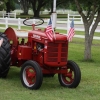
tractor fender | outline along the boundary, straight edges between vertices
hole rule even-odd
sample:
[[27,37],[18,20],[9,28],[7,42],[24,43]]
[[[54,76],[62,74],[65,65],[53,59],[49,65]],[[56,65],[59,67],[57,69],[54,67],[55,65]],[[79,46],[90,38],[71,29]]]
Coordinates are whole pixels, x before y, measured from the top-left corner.
[[13,42],[13,46],[17,46],[18,44],[18,38],[17,38],[15,30],[12,28],[10,27],[6,29],[4,33],[6,34],[10,42],[11,40]]

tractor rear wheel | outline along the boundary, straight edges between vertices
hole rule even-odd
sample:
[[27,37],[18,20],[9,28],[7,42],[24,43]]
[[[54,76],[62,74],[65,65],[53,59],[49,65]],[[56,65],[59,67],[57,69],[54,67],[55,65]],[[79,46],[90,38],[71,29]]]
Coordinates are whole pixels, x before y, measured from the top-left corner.
[[4,33],[0,33],[0,39],[3,39],[3,43],[1,44],[0,51],[0,77],[2,78],[6,78],[7,75],[10,67],[11,56],[10,49],[10,43],[7,37]]
[[34,61],[30,60],[28,61],[26,61],[22,66],[20,74],[21,81],[24,87],[31,89],[34,89],[35,90],[40,88],[42,84],[43,78],[42,71],[38,63]]
[[67,66],[66,64],[67,69],[65,74],[58,74],[58,78],[61,85],[65,87],[71,88],[75,88],[79,85],[81,78],[81,74],[79,66],[74,62],[72,61],[68,61]]

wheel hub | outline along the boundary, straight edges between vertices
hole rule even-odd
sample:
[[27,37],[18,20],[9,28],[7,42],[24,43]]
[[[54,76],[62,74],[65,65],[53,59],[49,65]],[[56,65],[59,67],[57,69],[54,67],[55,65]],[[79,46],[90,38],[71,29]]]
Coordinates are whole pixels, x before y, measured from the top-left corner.
[[24,71],[26,71],[26,79],[29,84],[29,85],[33,85],[35,83],[36,79],[36,73],[33,68],[28,68]]

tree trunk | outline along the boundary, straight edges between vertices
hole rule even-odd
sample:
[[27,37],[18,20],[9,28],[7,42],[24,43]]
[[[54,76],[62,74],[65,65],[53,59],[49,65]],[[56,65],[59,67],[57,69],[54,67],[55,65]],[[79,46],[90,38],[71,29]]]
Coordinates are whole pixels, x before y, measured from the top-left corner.
[[24,12],[23,14],[26,15],[28,15],[28,8],[24,6],[23,8]]
[[21,0],[22,10],[23,8],[23,13],[21,14],[28,15],[28,13],[30,2],[26,0]]
[[39,16],[40,10],[34,10],[34,17],[41,17]]
[[6,13],[10,13],[11,9],[10,4],[10,2],[7,2],[6,5],[6,9],[7,7]]
[[52,15],[53,11],[53,2],[51,2],[51,12],[50,12]]
[[91,48],[90,41],[88,40],[85,41],[85,45],[84,58],[86,60],[91,60]]
[[[85,44],[84,57],[85,60],[90,60],[91,58],[91,44],[90,37],[86,35],[85,36]],[[87,31],[86,29],[85,34],[88,34],[88,30]]]
[[39,16],[41,8],[48,2],[45,2],[45,0],[31,0],[33,13],[34,13],[34,17],[40,17],[40,14]]
[[38,5],[36,9],[35,5],[36,7],[35,3],[32,3],[32,7],[34,15],[33,17],[40,17],[39,13],[40,13],[41,6]]
[[91,42],[93,41],[90,41],[90,37],[89,30],[90,27],[87,22],[84,22],[85,32],[85,45],[84,56],[84,60],[90,60],[91,58]]
[[[85,20],[84,20],[85,34],[85,44],[84,57],[85,60],[91,60],[92,59],[91,52],[92,43],[93,39],[94,33],[97,27],[100,20],[99,15],[98,16],[95,21],[96,22],[89,25],[89,23]],[[90,26],[92,26],[91,28],[90,30]]]

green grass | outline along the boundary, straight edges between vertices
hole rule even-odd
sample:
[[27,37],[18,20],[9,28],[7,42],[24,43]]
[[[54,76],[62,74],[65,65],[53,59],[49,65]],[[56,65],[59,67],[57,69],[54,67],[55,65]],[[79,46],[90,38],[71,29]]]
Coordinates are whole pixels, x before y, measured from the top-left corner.
[[41,88],[38,90],[29,90],[23,87],[20,81],[20,68],[15,67],[11,67],[9,73],[8,72],[8,77],[5,79],[0,79],[0,100],[36,100],[100,100],[100,40],[95,40],[93,41],[92,50],[92,61],[88,62],[83,61],[84,55],[84,39],[74,38],[73,37],[73,41],[69,43],[69,50],[68,59],[71,60],[75,61],[79,66],[80,67],[82,76],[81,81],[78,87],[74,89],[65,88],[61,86],[60,85],[58,81],[57,75],[53,76],[55,77],[48,78],[44,77],[43,80],[43,82]]

